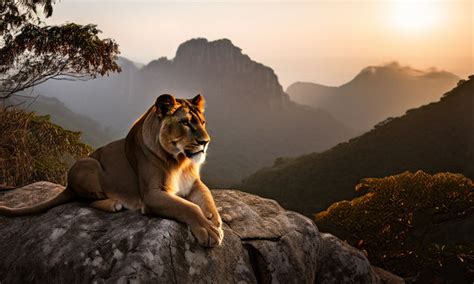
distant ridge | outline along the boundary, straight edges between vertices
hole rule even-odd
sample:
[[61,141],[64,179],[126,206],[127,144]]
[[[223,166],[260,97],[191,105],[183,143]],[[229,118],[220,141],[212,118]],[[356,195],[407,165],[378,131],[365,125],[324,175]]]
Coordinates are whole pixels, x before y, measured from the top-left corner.
[[388,117],[399,116],[407,110],[439,99],[439,95],[454,87],[459,78],[455,75],[449,72],[430,69],[425,71],[419,70],[393,62],[389,64],[380,66],[370,66],[365,68],[349,82],[338,87],[329,87],[307,82],[298,82],[288,86],[287,91],[293,101],[329,111],[335,118],[356,129],[367,130]]
[[33,111],[39,115],[49,115],[51,122],[60,126],[68,130],[81,132],[80,140],[85,143],[94,147],[99,147],[119,138],[120,137],[113,128],[105,128],[96,121],[84,115],[74,112],[58,99],[56,98],[40,96],[36,97],[32,97],[28,99],[24,98],[17,98],[14,96],[7,101],[7,105],[19,105],[16,107],[28,111]]
[[240,187],[249,192],[276,199],[285,207],[310,215],[325,209],[334,202],[355,197],[354,186],[364,177],[382,177],[403,172],[422,170],[429,173],[446,172],[460,173],[470,178],[474,178],[474,120],[474,76],[470,76],[469,80],[461,80],[457,87],[444,95],[440,101],[407,111],[403,116],[385,121],[369,132],[346,143],[342,143],[323,153],[305,155],[295,159],[280,159],[271,167],[265,168],[248,177]]

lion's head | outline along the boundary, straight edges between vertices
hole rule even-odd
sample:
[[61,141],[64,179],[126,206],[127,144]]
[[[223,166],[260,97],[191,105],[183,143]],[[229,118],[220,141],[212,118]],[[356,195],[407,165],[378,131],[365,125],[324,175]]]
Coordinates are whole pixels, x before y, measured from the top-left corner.
[[184,157],[191,159],[195,163],[202,163],[205,159],[208,146],[210,141],[210,137],[206,129],[206,123],[204,115],[204,99],[200,94],[191,99],[177,99],[168,94],[163,94],[158,97],[153,108],[153,115],[148,117],[154,121],[149,121],[151,128],[152,135],[148,136],[154,136],[153,142],[158,142],[163,149],[177,159]]

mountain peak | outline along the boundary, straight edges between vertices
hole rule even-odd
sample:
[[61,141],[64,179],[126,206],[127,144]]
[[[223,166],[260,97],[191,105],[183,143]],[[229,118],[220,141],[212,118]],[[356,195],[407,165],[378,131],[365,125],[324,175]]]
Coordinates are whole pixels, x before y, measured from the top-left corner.
[[[247,55],[242,53],[242,49],[236,46],[228,39],[222,39],[211,41],[204,38],[194,38],[183,43],[178,47],[175,57],[171,60],[163,58],[151,62],[142,69],[155,79],[153,88],[156,92],[158,85],[157,77],[160,77],[162,87],[172,81],[171,90],[185,93],[197,90],[206,94],[207,98],[215,97],[209,100],[220,99],[236,99],[240,101],[244,98],[253,105],[261,104],[270,105],[274,107],[283,107],[288,101],[288,97],[283,90],[274,71],[269,67],[254,61]],[[238,86],[233,85],[236,78],[243,83]],[[177,78],[188,78],[183,82],[178,83]],[[170,92],[169,88],[162,91]],[[220,82],[215,82],[218,77]],[[227,90],[231,86],[232,91]]]
[[221,39],[213,41],[209,41],[204,38],[194,38],[183,43],[178,47],[174,61],[178,61],[178,62],[182,60],[186,61],[188,59],[208,59],[225,54],[231,56],[243,55],[241,49],[237,47],[228,39]]
[[405,111],[439,99],[439,94],[444,93],[453,87],[459,79],[455,74],[433,68],[423,70],[393,62],[384,65],[370,66],[363,69],[350,82],[338,87],[327,87],[310,83],[299,83],[290,86],[287,90],[293,100],[300,103],[327,110],[344,123],[356,129],[368,129],[387,118],[402,115]]
[[212,41],[210,41],[205,38],[194,38],[189,40],[188,40],[179,45],[179,46],[177,50],[177,55],[189,49],[195,49],[211,47],[217,47],[225,49],[234,49],[240,51],[242,50],[233,44],[231,40],[224,38]]
[[361,70],[359,74],[350,82],[348,84],[354,81],[360,80],[373,79],[379,80],[381,79],[394,79],[402,77],[409,78],[437,78],[442,77],[451,79],[456,80],[460,80],[457,76],[449,72],[443,70],[439,70],[435,68],[431,68],[424,70],[417,69],[407,65],[401,65],[398,61],[394,61],[383,65],[373,66],[369,66]]

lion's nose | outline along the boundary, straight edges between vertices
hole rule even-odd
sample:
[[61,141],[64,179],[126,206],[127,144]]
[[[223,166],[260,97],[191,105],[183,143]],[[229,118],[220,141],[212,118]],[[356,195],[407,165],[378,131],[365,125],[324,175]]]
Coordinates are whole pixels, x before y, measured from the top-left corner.
[[201,140],[197,139],[199,140],[196,140],[199,145],[205,146],[209,143],[209,139],[205,139]]

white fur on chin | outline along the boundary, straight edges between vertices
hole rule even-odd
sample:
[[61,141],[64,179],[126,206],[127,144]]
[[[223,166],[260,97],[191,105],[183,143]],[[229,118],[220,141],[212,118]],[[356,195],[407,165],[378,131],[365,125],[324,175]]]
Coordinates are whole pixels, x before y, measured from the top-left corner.
[[190,158],[192,162],[192,163],[200,165],[200,164],[204,163],[206,158],[206,154],[202,152]]

